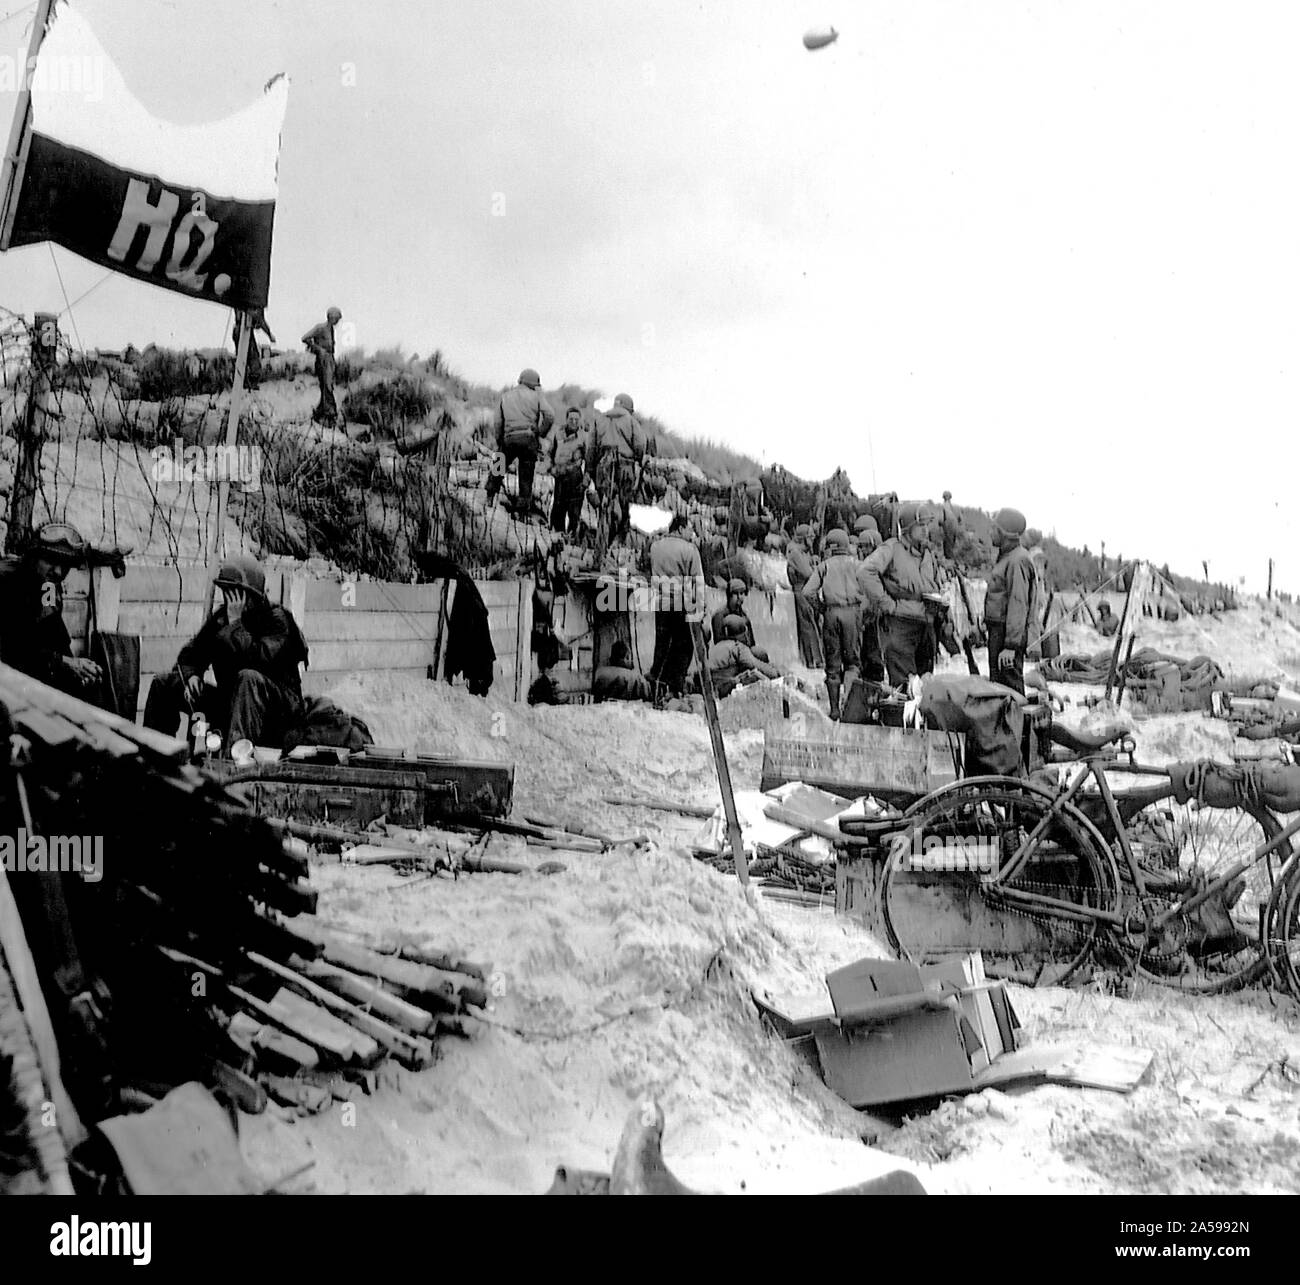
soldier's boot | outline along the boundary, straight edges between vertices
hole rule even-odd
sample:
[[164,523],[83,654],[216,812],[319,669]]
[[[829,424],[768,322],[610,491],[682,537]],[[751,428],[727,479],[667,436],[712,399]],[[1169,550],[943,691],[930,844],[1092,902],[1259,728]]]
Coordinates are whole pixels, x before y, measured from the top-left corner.
[[840,702],[841,684],[839,680],[828,680],[827,685],[829,704],[829,716],[832,721],[838,721],[840,712]]

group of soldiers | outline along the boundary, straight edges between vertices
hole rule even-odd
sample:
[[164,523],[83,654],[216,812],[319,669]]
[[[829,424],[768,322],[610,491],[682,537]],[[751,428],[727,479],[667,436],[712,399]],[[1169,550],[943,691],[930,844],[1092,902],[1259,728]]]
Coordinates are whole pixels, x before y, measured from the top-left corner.
[[533,493],[537,463],[546,462],[555,484],[549,524],[556,533],[578,536],[584,500],[593,489],[610,538],[625,539],[630,531],[631,507],[640,487],[646,458],[655,454],[655,441],[635,412],[633,398],[620,392],[606,412],[569,405],[560,423],[542,390],[538,373],[529,367],[521,372],[517,385],[501,395],[495,419],[496,451],[487,485],[489,502],[499,496],[507,470],[514,464],[518,475],[518,501],[515,511],[520,517],[537,511]]
[[[924,504],[902,505],[897,511],[894,530],[883,540],[875,519],[868,514],[857,518],[853,535],[837,526],[821,537],[821,561],[814,564],[811,526],[798,526],[787,553],[787,577],[794,593],[800,657],[805,666],[825,669],[831,719],[839,718],[842,695],[857,677],[905,689],[913,676],[933,672],[941,644],[954,656],[960,650],[947,618],[948,584],[954,580],[954,525],[947,517],[951,494],[945,492],[945,507],[937,517]],[[1025,515],[1009,507],[1000,511],[994,521],[998,556],[989,580],[984,613],[988,637],[990,679],[1024,694],[1024,670],[1043,582],[1042,562],[1027,549]]]

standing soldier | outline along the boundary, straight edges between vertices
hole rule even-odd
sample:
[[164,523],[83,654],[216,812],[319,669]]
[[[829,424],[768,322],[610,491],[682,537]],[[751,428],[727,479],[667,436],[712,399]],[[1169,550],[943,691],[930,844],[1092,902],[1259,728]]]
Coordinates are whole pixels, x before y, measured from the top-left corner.
[[824,608],[823,638],[830,716],[832,720],[839,720],[841,686],[845,682],[850,687],[860,671],[861,608],[863,593],[859,578],[860,563],[849,552],[848,533],[837,527],[826,534],[823,544],[828,558],[813,574],[802,591],[803,595],[814,602],[819,596]]
[[943,557],[949,564],[954,561],[956,548],[962,524],[962,519],[951,502],[952,492],[945,489],[943,496],[941,526]]
[[668,532],[653,543],[650,550],[651,584],[657,595],[655,618],[655,657],[648,676],[657,699],[665,695],[679,696],[683,694],[694,650],[690,622],[699,619],[703,603],[704,579],[699,550],[694,542],[687,517],[680,513],[673,517]]
[[995,516],[995,535],[999,556],[989,577],[985,608],[988,642],[990,679],[1023,695],[1025,691],[1023,669],[1029,639],[1031,604],[1034,598],[1035,570],[1029,554],[1021,544],[1026,528],[1026,518],[1017,510],[1005,508]]
[[633,398],[625,393],[619,393],[607,415],[598,415],[594,436],[591,465],[603,513],[608,515],[607,530],[613,538],[626,538],[630,531],[630,507],[636,493],[646,455],[653,453],[646,433],[634,410]]
[[517,385],[503,394],[498,405],[496,427],[498,451],[504,455],[504,469],[489,476],[486,493],[489,502],[496,498],[504,481],[504,473],[513,461],[518,461],[518,482],[519,512],[526,515],[533,506],[533,479],[541,441],[554,423],[554,413],[540,389],[540,377],[534,369],[526,368],[521,372]]
[[928,543],[926,525],[918,505],[903,505],[898,521],[899,535],[890,539],[868,557],[863,565],[863,580],[867,601],[879,615],[880,642],[889,682],[893,687],[905,687],[913,675],[931,672],[935,656],[934,629],[925,594],[939,594],[938,566]]
[[571,406],[567,410],[564,425],[555,429],[548,440],[547,455],[555,485],[551,516],[551,530],[577,536],[586,484],[587,436],[582,430],[580,408]]
[[[334,389],[335,367],[335,327],[342,318],[341,311],[336,307],[330,307],[327,312],[326,321],[310,329],[302,338],[302,342],[315,358],[315,370],[320,392],[320,401],[312,415],[313,421],[331,426],[340,426],[342,419],[335,398]],[[250,333],[250,346],[254,337]]]
[[799,524],[787,551],[787,578],[794,595],[798,643],[802,663],[809,668],[821,668],[824,663],[821,638],[818,628],[815,603],[802,592],[814,572],[809,552],[811,529],[807,524]]
[[[863,627],[860,651],[863,678],[873,682],[883,682],[886,674],[880,640],[879,619],[877,610],[865,597],[865,590],[862,611]],[[881,542],[875,519],[868,515],[862,515],[855,524],[858,534],[858,557],[863,562],[879,548]]]

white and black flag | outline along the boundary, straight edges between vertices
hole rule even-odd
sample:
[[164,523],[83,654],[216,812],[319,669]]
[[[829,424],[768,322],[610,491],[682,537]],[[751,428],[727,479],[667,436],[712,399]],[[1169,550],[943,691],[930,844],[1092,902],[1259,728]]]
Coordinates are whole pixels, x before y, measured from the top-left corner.
[[[267,304],[280,135],[287,99],[288,79],[276,76],[256,102],[224,120],[192,127],[155,119],[132,94],[86,22],[65,4],[53,11],[30,81],[30,116],[0,249],[52,240],[93,262],[162,287],[245,311]],[[92,104],[66,90],[60,68],[102,67],[103,96]]]

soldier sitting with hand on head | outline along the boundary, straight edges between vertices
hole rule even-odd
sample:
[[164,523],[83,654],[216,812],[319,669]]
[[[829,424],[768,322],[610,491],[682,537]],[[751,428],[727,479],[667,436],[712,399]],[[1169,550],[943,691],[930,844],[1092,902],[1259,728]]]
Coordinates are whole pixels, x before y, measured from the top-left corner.
[[[214,583],[223,591],[224,605],[213,613],[194,638],[183,647],[170,674],[155,676],[146,702],[144,726],[175,736],[181,715],[201,709],[211,727],[222,734],[224,749],[244,738],[260,746],[279,747],[296,722],[302,707],[300,664],[308,661],[307,647],[297,624],[287,609],[270,603],[265,596],[265,574],[256,559],[239,555],[223,562]],[[216,678],[216,687],[204,684],[203,675],[210,666]]]

